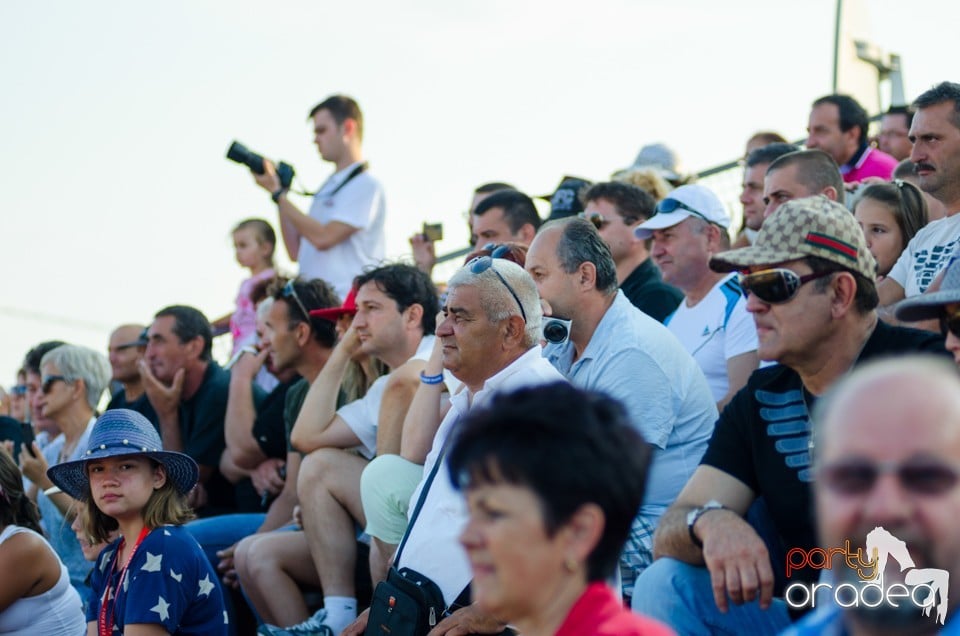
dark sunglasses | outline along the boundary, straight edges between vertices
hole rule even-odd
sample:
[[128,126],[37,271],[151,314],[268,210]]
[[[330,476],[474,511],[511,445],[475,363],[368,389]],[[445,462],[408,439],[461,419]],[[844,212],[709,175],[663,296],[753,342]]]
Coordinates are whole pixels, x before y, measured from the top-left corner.
[[49,393],[52,388],[53,384],[58,381],[69,382],[68,378],[62,375],[50,375],[46,376],[43,376],[41,380],[41,392],[45,394]]
[[310,314],[300,299],[296,291],[293,280],[291,279],[286,283],[281,292],[283,298],[292,298],[302,313],[305,320],[308,322],[310,321]]
[[945,336],[949,333],[953,334],[955,337],[960,338],[960,309],[948,315],[945,311],[940,314],[940,332]]
[[599,213],[595,212],[590,213],[584,212],[578,213],[578,217],[588,220],[597,230],[600,230],[611,222]]
[[10,391],[12,395],[19,396],[26,395],[28,389],[26,385],[22,384],[17,384],[12,387]]
[[745,274],[739,274],[739,282],[743,295],[748,298],[751,293],[764,302],[770,304],[777,304],[784,303],[792,299],[799,291],[801,286],[806,283],[836,273],[832,271],[817,272],[801,276],[788,269],[776,268]]
[[825,487],[841,495],[863,495],[871,491],[880,475],[890,473],[896,475],[903,489],[913,494],[932,496],[944,494],[954,488],[959,478],[957,469],[946,464],[926,461],[915,461],[902,464],[892,463],[874,463],[864,460],[850,460],[822,466],[817,475],[819,482]]
[[670,198],[669,197],[660,201],[655,208],[657,214],[662,213],[668,214],[675,212],[679,209],[682,209],[691,213],[706,221],[711,222],[704,214],[676,199]]
[[499,279],[508,290],[515,300],[521,312],[524,322],[528,321],[522,304],[518,296],[513,288],[501,274],[497,270],[493,265],[495,257],[489,256],[481,256],[472,260],[468,265],[472,274],[480,274],[488,269],[492,270]]

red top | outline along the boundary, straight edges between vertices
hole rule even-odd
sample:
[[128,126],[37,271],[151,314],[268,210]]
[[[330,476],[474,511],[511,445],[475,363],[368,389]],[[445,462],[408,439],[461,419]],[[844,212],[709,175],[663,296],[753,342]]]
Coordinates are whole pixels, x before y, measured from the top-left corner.
[[674,631],[661,623],[634,613],[624,607],[619,597],[605,583],[592,583],[575,603],[555,636],[676,636]]

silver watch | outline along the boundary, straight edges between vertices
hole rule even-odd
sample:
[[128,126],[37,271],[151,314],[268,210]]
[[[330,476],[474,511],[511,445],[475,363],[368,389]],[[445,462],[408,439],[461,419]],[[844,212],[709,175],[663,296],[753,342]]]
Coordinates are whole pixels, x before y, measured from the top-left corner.
[[726,508],[718,500],[710,500],[702,506],[692,509],[686,517],[688,530],[691,541],[699,548],[703,547],[702,541],[696,535],[694,531],[695,522],[705,513],[711,510],[722,509]]

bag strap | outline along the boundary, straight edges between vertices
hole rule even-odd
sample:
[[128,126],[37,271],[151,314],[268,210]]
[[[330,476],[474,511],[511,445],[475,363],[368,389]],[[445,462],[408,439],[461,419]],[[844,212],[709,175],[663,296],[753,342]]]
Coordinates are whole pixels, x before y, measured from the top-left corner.
[[394,566],[400,562],[400,556],[429,493],[430,488],[439,470],[441,464],[446,452],[448,444],[454,432],[452,427],[446,438],[433,467],[424,484],[410,520],[408,524],[394,558]]
[[367,162],[363,162],[354,167],[354,168],[347,176],[335,189],[328,193],[323,195],[328,198],[332,198],[353,179],[368,168]]

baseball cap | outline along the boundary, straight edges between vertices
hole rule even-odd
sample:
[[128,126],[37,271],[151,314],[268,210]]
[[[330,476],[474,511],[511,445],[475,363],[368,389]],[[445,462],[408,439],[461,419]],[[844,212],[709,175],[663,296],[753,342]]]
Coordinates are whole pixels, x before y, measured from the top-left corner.
[[678,187],[670,192],[668,196],[657,204],[655,215],[635,228],[634,232],[637,238],[645,240],[650,238],[655,230],[664,229],[678,224],[687,218],[692,217],[700,218],[725,229],[730,225],[730,217],[725,207],[716,195],[707,187],[697,184],[691,184]]
[[627,170],[646,168],[652,168],[658,171],[662,177],[670,181],[682,179],[680,172],[679,160],[675,152],[664,143],[653,143],[642,147],[633,163]]
[[938,318],[944,305],[960,302],[960,259],[955,259],[947,267],[939,291],[915,296],[902,301],[894,307],[896,319],[910,322],[928,319]]
[[536,198],[550,201],[551,209],[550,213],[546,220],[550,221],[575,216],[585,209],[580,199],[580,193],[591,185],[590,180],[569,176],[564,176],[554,193],[546,195],[541,195]]
[[718,273],[745,269],[751,266],[772,265],[813,256],[822,258],[871,280],[875,280],[877,268],[876,261],[867,247],[865,237],[854,216],[844,206],[821,195],[792,200],[779,207],[775,213],[766,219],[753,245],[744,248],[718,253],[711,258],[710,267]]
[[322,318],[335,323],[342,315],[349,314],[353,315],[357,313],[356,300],[356,295],[357,291],[356,287],[352,287],[341,306],[337,307],[310,310],[309,314],[312,317]]

